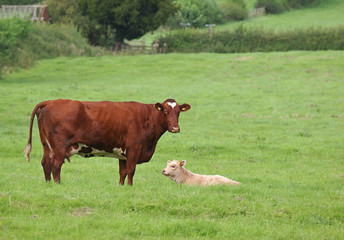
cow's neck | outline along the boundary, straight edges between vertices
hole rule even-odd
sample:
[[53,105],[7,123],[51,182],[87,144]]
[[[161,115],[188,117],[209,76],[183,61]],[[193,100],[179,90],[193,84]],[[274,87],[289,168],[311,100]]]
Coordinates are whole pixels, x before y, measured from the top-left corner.
[[148,120],[148,123],[144,123],[143,128],[145,128],[145,124],[149,124],[149,127],[146,129],[150,131],[146,133],[146,139],[148,144],[146,145],[147,149],[148,150],[152,150],[154,153],[155,147],[156,145],[161,136],[167,131],[167,127],[163,126],[161,116],[159,111],[155,109],[154,105],[148,105],[149,110],[148,112],[149,116],[147,120]]
[[188,179],[192,178],[192,177],[194,174],[190,171],[183,167],[181,167],[179,171],[180,171],[179,175],[177,176],[173,176],[175,177],[171,176],[170,178],[177,183],[186,183]]
[[163,120],[163,116],[160,112],[155,109],[154,105],[152,105],[153,109],[153,115],[152,113],[153,119],[154,129],[155,137],[154,137],[157,142],[159,139],[168,129]]

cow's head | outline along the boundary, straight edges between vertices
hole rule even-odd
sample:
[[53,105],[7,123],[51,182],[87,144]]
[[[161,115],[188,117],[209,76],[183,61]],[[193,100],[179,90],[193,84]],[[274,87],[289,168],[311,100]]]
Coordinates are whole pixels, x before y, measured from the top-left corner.
[[180,177],[181,173],[181,168],[185,166],[186,162],[186,160],[184,160],[180,162],[177,160],[172,160],[174,161],[169,161],[167,162],[167,166],[163,169],[162,174],[171,178],[175,178],[178,179]]
[[163,116],[162,121],[162,123],[167,130],[172,133],[176,133],[180,132],[180,128],[178,122],[180,112],[184,112],[190,109],[191,108],[189,104],[184,104],[180,105],[173,99],[168,99],[162,103],[157,103],[155,104],[155,108],[159,111],[160,111]]

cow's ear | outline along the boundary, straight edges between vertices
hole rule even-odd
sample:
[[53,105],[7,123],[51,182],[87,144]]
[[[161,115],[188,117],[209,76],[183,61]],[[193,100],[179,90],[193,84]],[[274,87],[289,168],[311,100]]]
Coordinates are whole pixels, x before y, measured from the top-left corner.
[[188,104],[183,104],[178,107],[180,107],[180,111],[184,112],[190,109],[192,107]]
[[181,167],[185,166],[186,162],[186,160],[182,160],[180,163],[180,167]]
[[156,109],[160,111],[163,111],[163,107],[161,103],[156,103],[155,106]]
[[168,164],[171,163],[170,159],[169,161],[168,159]]

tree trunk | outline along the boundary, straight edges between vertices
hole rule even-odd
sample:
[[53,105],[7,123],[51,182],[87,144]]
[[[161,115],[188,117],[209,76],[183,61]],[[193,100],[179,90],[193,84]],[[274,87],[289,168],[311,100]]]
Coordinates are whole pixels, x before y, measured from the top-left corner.
[[122,49],[123,44],[123,40],[116,40],[116,44],[115,49],[116,52],[119,51],[123,50]]

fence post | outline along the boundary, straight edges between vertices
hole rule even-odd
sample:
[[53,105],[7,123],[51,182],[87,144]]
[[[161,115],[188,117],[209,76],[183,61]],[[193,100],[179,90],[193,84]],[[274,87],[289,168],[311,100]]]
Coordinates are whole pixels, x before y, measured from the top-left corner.
[[209,37],[212,37],[213,31],[213,27],[217,26],[215,25],[217,24],[205,24],[206,27],[208,27]]

